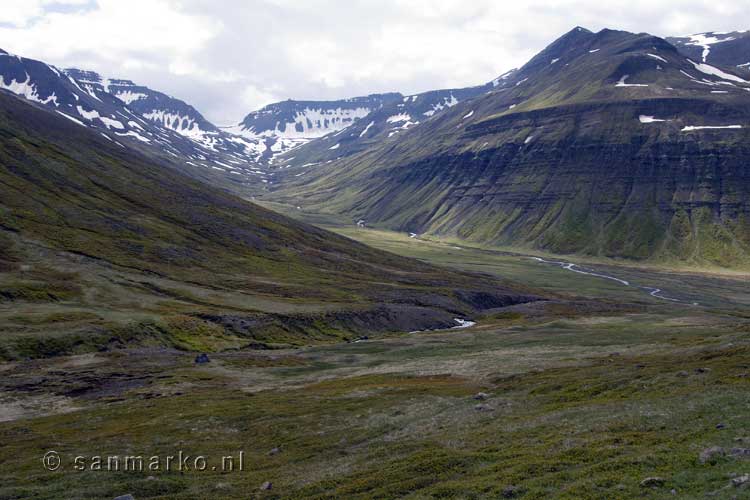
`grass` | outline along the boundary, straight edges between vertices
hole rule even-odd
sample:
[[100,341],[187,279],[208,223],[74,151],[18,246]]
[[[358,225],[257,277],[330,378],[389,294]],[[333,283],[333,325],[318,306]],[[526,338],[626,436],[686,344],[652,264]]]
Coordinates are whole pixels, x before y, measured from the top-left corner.
[[[677,498],[732,498],[744,492],[731,484],[731,478],[746,471],[744,461],[727,455],[701,464],[699,453],[710,446],[741,447],[750,436],[750,421],[745,410],[750,373],[750,318],[746,313],[748,290],[734,278],[693,273],[684,275],[597,262],[588,265],[633,280],[651,279],[683,298],[698,298],[703,305],[672,304],[602,278],[579,275],[510,253],[411,238],[397,233],[339,228],[343,232],[385,249],[433,263],[523,280],[558,297],[555,301],[495,310],[481,317],[473,329],[409,334],[389,333],[367,341],[261,351],[225,349],[233,343],[211,324],[183,313],[159,317],[150,341],[130,350],[76,355],[2,364],[0,443],[0,498],[109,498],[129,492],[139,499],[224,498],[561,498],[565,499],[648,498]],[[71,461],[75,455],[173,455],[179,452],[213,458],[246,452],[244,471],[73,471]],[[29,328],[82,320],[86,314],[43,315],[19,322]],[[62,453],[65,471],[43,471],[39,458],[51,448]],[[185,349],[215,350],[208,365],[194,365],[194,354],[172,349],[183,341]],[[659,487],[640,486],[646,477],[663,478]],[[479,391],[489,395],[483,401],[473,398]],[[259,489],[268,480],[272,490]]]
[[[503,498],[672,498],[671,488],[682,498],[703,498],[709,491],[724,499],[736,494],[728,474],[744,472],[743,462],[727,457],[702,465],[697,458],[702,449],[715,445],[733,447],[735,438],[746,436],[750,422],[744,410],[750,366],[749,334],[727,317],[706,315],[680,327],[680,314],[666,313],[614,316],[598,322],[583,318],[504,326],[486,324],[478,330],[400,336],[371,342],[270,353],[230,353],[213,355],[209,366],[193,367],[191,356],[163,351],[155,356],[99,354],[84,363],[49,360],[30,367],[19,365],[6,369],[5,391],[39,373],[57,374],[43,391],[51,396],[68,394],[79,411],[7,422],[0,427],[3,444],[1,494],[5,498],[109,498],[128,492],[139,498]],[[178,451],[217,457],[245,450],[247,469],[241,472],[44,472],[38,458],[50,447],[66,457],[114,454],[168,455]],[[643,478],[664,477],[664,486],[652,489],[639,486]],[[272,481],[274,489],[263,492],[259,488],[264,481]],[[479,391],[489,394],[484,402],[472,398]],[[93,372],[104,384],[90,380]]]
[[615,276],[629,281],[638,286],[650,286],[662,288],[667,295],[679,298],[688,303],[698,302],[702,306],[734,309],[747,307],[750,303],[750,292],[745,285],[747,274],[738,271],[730,272],[719,272],[714,268],[674,268],[651,265],[638,265],[622,260],[576,256],[561,256],[515,247],[494,247],[473,244],[453,239],[425,238],[410,238],[407,234],[378,229],[365,229],[330,223],[324,227],[378,248],[399,254],[457,269],[489,274],[514,282],[522,282],[532,287],[546,290],[550,292],[594,298],[606,298],[617,301],[633,301],[663,305],[663,300],[653,298],[641,289],[634,287],[626,287],[616,282],[570,272],[553,265],[541,264],[528,256],[539,256],[549,260],[562,260],[576,263],[600,273]]

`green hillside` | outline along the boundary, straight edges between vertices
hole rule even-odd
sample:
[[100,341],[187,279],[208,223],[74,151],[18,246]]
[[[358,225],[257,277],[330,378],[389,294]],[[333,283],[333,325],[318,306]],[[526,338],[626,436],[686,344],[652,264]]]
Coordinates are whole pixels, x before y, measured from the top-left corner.
[[483,277],[455,273],[376,250],[309,225],[292,220],[195,181],[50,112],[36,108],[16,98],[0,95],[0,329],[0,358],[32,357],[143,344],[205,350],[254,346],[292,345],[345,340],[359,334],[456,326],[454,318],[471,315],[485,307],[534,299],[531,291]]
[[459,105],[353,157],[314,167],[285,169],[277,174],[276,190],[266,198],[311,211],[337,214],[378,227],[496,245],[527,247],[556,252],[667,262],[672,264],[746,268],[750,265],[750,83],[730,71],[690,61],[665,40],[650,35],[608,30],[594,33],[578,28],[563,36],[488,93]]

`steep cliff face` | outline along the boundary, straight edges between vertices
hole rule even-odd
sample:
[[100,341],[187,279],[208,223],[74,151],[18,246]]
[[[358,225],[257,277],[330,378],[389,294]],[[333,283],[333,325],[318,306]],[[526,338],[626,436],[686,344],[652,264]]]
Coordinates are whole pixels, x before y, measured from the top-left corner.
[[290,168],[283,189],[276,196],[312,210],[329,210],[397,230],[461,238],[484,243],[527,246],[563,253],[579,252],[616,257],[708,263],[745,268],[750,261],[750,83],[728,70],[687,59],[666,41],[655,37],[606,30],[597,34],[577,28],[551,45],[493,91],[469,101],[343,163],[300,172]]
[[[357,209],[364,215],[377,214],[376,220],[403,231],[455,236],[484,243],[532,246],[562,253],[577,252],[642,259],[652,257],[706,260],[727,265],[743,264],[750,246],[750,136],[741,130],[711,129],[682,132],[687,123],[673,117],[689,105],[697,112],[710,112],[696,102],[667,100],[643,103],[640,110],[635,103],[576,105],[496,120],[469,128],[465,135],[479,140],[489,134],[502,137],[500,147],[459,154],[444,154],[372,173]],[[668,125],[647,126],[638,120],[647,111],[672,120]],[[716,106],[711,110],[725,119],[739,119],[737,109]],[[624,136],[622,123],[630,123],[632,130]]]

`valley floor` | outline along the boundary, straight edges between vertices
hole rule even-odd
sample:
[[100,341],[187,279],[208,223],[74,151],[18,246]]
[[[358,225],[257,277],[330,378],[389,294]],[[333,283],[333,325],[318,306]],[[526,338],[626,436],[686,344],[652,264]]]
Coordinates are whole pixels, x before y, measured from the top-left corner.
[[[610,263],[581,264],[591,272],[619,278],[634,286],[610,279],[578,273],[512,253],[423,240],[396,233],[339,227],[337,231],[369,244],[445,266],[498,275],[552,292],[559,300],[494,310],[471,328],[386,335],[357,342],[263,351],[236,350],[210,355],[210,363],[196,365],[194,353],[156,347],[0,363],[0,498],[109,498],[130,493],[137,499],[224,498],[569,498],[740,498],[750,489],[750,414],[747,407],[750,382],[750,288],[743,278],[617,266]],[[207,456],[207,471],[185,470],[128,472],[91,470],[91,456],[168,456],[180,453]],[[243,451],[243,470],[213,470],[222,456],[237,456]],[[41,458],[52,449],[62,458],[60,470],[46,471]],[[642,286],[656,288],[680,303],[658,298]],[[86,471],[74,471],[75,456],[85,457]]]

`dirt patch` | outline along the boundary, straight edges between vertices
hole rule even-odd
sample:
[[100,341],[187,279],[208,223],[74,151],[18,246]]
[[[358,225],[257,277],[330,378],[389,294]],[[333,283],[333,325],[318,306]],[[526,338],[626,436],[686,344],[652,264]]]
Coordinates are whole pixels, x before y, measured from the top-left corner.
[[69,413],[80,409],[80,407],[75,406],[72,399],[63,396],[47,395],[37,395],[20,397],[6,393],[0,393],[0,422],[4,422],[49,415]]
[[0,372],[9,371],[13,370],[17,365],[16,363],[0,363]]

